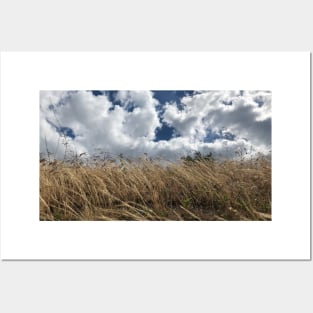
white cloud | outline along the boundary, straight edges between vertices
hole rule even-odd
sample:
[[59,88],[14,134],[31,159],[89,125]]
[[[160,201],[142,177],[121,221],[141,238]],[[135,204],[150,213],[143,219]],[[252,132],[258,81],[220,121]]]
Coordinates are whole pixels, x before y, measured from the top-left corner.
[[[66,137],[67,149],[79,154],[85,152],[91,154],[98,148],[103,151],[117,154],[122,153],[127,156],[134,157],[140,156],[147,152],[151,157],[162,156],[166,158],[175,158],[196,151],[231,157],[235,155],[235,151],[249,149],[266,152],[271,144],[271,93],[267,91],[198,91],[181,99],[182,106],[174,102],[163,105],[163,113],[157,112],[160,108],[159,103],[151,91],[118,91],[115,96],[121,105],[114,105],[106,94],[95,96],[92,92],[86,91],[69,92],[65,91],[41,91],[40,96],[40,151],[46,153],[46,148],[58,158],[63,158],[65,151],[64,138],[60,138],[57,127],[67,127],[73,130],[75,138]],[[168,125],[173,127],[179,136],[170,140],[155,141],[156,130],[161,126],[161,117]],[[218,139],[213,142],[204,142],[209,129],[220,134],[231,133],[236,136],[234,141]]]
[[123,104],[123,107],[127,110],[131,108],[133,112],[127,112],[124,122],[123,128],[124,132],[128,134],[135,141],[138,137],[144,137],[148,140],[153,140],[155,136],[155,131],[157,127],[161,126],[156,108],[158,101],[154,99],[151,91],[119,91],[117,94],[116,99],[121,100]]
[[[199,140],[203,139],[206,134],[206,129],[210,128],[217,132],[224,130],[234,134],[239,139],[248,139],[253,145],[260,146],[271,146],[271,96],[270,92],[252,92],[246,91],[242,93],[239,91],[209,91],[207,92],[198,93],[191,96],[185,97],[180,101],[185,105],[182,111],[179,110],[176,103],[167,104],[165,108],[164,119],[169,125],[177,129],[182,136],[189,136]],[[258,99],[259,103],[261,99],[265,103],[261,106],[254,100]]]

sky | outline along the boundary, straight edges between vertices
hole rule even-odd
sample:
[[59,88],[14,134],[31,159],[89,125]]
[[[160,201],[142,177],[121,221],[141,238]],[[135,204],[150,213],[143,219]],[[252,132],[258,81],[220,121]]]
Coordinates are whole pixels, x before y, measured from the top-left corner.
[[126,157],[133,158],[142,157],[145,153],[152,158],[159,157],[170,160],[178,159],[184,156],[191,155],[198,151],[205,155],[211,153],[216,158],[234,158],[245,154],[249,155],[259,153],[267,154],[271,149],[271,92],[258,90],[250,91],[241,90],[221,91],[186,90],[137,90],[127,91],[83,90],[81,91],[40,91],[40,153],[46,157],[48,150],[55,159],[62,159],[66,156],[84,153],[90,156],[100,151],[117,155],[122,154]]

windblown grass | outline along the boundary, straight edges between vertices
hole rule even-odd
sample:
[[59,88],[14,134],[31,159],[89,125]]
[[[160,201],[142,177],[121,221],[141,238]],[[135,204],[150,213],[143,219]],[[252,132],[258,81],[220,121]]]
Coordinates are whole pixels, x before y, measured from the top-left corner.
[[77,164],[69,164],[64,162],[40,163],[40,220],[95,220],[99,221],[122,220],[144,221],[149,220],[161,221],[172,220],[184,221],[189,220],[271,220],[271,161],[261,158],[257,160],[241,161],[227,161],[221,162],[204,160],[200,160],[165,166],[153,161],[142,161],[138,163],[123,162],[123,165],[101,164],[94,166],[84,166]]

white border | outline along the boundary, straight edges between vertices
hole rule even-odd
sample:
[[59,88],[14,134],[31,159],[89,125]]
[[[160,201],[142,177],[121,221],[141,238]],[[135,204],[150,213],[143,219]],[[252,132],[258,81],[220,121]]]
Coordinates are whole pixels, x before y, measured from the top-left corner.
[[[1,57],[1,259],[310,259],[310,254],[310,85],[310,53],[303,52],[139,52],[2,52]],[[253,90],[273,90],[273,222],[267,222],[43,222],[39,221],[38,179],[39,131],[39,90],[82,90],[113,89],[136,90],[159,89],[230,90],[234,89]]]

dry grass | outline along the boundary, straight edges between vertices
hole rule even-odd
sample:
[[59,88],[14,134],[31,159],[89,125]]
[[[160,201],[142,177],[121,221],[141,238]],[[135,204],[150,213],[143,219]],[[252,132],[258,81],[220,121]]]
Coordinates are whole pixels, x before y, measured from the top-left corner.
[[137,163],[130,163],[124,162],[123,166],[119,166],[100,164],[94,167],[69,164],[63,162],[55,163],[40,163],[40,220],[95,220],[99,221],[122,220],[133,220],[137,221],[154,220],[160,221],[175,220],[271,220],[271,161],[263,159],[246,161],[229,161],[221,162],[202,160],[169,165],[165,167],[156,162],[144,161]]

